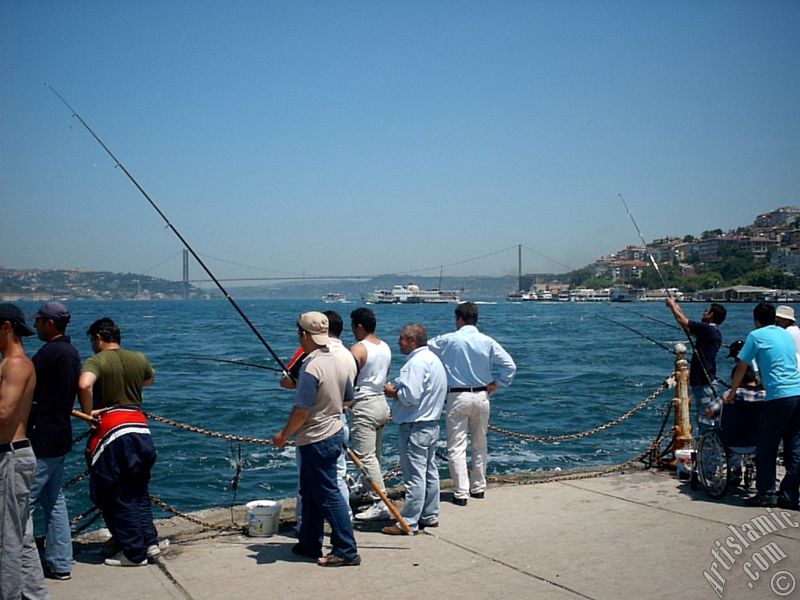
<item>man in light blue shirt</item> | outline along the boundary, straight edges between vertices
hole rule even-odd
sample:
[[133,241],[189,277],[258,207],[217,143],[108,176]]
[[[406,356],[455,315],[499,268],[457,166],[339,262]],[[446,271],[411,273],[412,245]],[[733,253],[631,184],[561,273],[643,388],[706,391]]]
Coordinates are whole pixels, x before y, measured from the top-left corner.
[[[447,373],[448,387],[446,425],[448,460],[453,486],[453,503],[459,506],[466,506],[468,497],[483,499],[486,487],[486,469],[488,461],[487,432],[490,410],[489,395],[501,387],[510,386],[516,371],[516,365],[511,357],[500,344],[477,330],[478,308],[473,302],[464,302],[456,307],[455,314],[457,331],[439,336],[429,341],[428,346],[442,361]],[[470,437],[472,446],[472,469],[467,471],[466,450]]]
[[[400,333],[398,344],[402,353],[408,357],[397,378],[384,386],[384,394],[394,400],[392,412],[393,420],[399,424],[400,435],[399,454],[406,495],[402,515],[407,522],[413,536],[421,528],[438,526],[439,508],[439,478],[435,455],[439,432],[438,422],[443,408],[447,391],[447,376],[440,359],[427,348],[427,332],[423,324],[413,323],[405,326]],[[389,535],[406,535],[405,531],[395,524],[383,528],[382,533]]]
[[[740,360],[733,374],[731,388],[724,396],[725,403],[732,402],[741,383],[749,362],[754,359],[758,365],[766,395],[758,428],[758,438],[756,458],[756,495],[746,499],[746,503],[753,506],[781,507],[797,509],[800,480],[800,377],[794,343],[789,333],[776,325],[776,312],[774,307],[766,302],[762,302],[753,309],[755,328],[747,337],[739,355]],[[782,437],[784,442],[786,474],[780,485],[780,492],[776,498],[775,485],[777,450]]]

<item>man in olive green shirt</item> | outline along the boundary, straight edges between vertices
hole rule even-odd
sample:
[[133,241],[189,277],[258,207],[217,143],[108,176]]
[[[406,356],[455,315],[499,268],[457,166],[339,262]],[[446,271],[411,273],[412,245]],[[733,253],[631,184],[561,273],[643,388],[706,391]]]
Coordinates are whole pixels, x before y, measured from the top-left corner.
[[155,373],[149,361],[142,353],[125,350],[120,347],[121,334],[118,326],[108,317],[94,322],[87,331],[95,354],[85,361],[78,383],[80,403],[83,411],[99,418],[100,422],[90,438],[87,449],[87,459],[90,465],[90,494],[93,501],[101,510],[106,524],[121,550],[113,557],[105,560],[105,565],[129,567],[144,566],[160,554],[150,503],[148,486],[156,453],[144,415],[140,409],[143,388],[153,384]]

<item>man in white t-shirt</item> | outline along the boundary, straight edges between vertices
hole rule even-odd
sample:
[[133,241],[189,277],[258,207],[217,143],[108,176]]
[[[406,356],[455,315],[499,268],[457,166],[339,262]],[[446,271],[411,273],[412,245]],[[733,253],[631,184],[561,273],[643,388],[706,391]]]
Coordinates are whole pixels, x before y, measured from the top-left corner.
[[[388,376],[391,360],[391,351],[388,345],[375,335],[376,319],[373,311],[365,307],[361,307],[351,312],[351,329],[357,342],[350,349],[358,364],[359,369],[355,384],[351,416],[350,448],[362,463],[371,481],[382,491],[386,491],[380,465],[381,446],[383,429],[390,418],[390,411],[384,392],[384,386]],[[387,507],[374,495],[370,494],[374,503],[371,507],[355,516],[358,521],[389,520],[391,515]],[[361,481],[368,487],[369,483]]]

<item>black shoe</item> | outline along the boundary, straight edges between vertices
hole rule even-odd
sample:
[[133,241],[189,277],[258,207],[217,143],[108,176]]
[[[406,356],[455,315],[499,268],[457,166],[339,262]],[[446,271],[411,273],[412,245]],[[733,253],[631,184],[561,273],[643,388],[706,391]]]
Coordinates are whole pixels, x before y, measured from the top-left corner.
[[454,504],[458,506],[463,506],[462,507],[467,505],[467,499],[465,498],[459,498],[453,497],[452,501],[453,503]]
[[799,510],[798,502],[793,503],[786,498],[783,494],[779,494],[777,500],[777,507],[785,509],[794,510]]
[[427,528],[435,528],[439,527],[439,523],[440,522],[437,521],[429,523],[419,522],[417,527],[421,530],[423,530]]
[[316,551],[304,548],[299,543],[292,546],[291,551],[294,554],[314,559],[318,559],[323,556],[321,550]]
[[62,581],[71,579],[71,573],[67,572],[54,572],[49,569],[45,568],[44,573],[45,578],[56,580],[62,580]]
[[773,494],[756,494],[745,499],[744,501],[747,506],[760,507],[769,507],[773,508],[777,506],[777,497]]
[[470,497],[472,498],[479,499],[484,499],[485,492],[477,492],[475,493],[470,493]]

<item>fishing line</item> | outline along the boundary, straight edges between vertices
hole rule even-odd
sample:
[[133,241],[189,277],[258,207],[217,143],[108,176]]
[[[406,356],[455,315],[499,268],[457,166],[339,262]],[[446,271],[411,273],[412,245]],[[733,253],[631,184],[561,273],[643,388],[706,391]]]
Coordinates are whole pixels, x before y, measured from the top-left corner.
[[273,371],[282,373],[283,371],[280,369],[260,364],[243,361],[239,360],[227,359],[195,355],[185,355],[185,358],[191,358],[189,359],[211,361],[221,363],[239,365],[237,366],[249,367]]
[[[670,323],[666,321],[658,319],[654,317],[625,308],[621,306],[618,306],[619,309],[642,318],[648,319],[657,323],[662,324],[673,329],[685,332],[685,330],[681,327],[675,323]],[[728,348],[730,344],[721,343],[722,347]]]
[[218,288],[281,368],[282,372],[287,373],[284,364],[255,326],[194,250],[137,181],[87,123],[57,91],[49,83],[44,84],[58,97],[113,160],[163,220],[215,284]]
[[[653,255],[649,250],[643,235],[623,196],[620,192],[618,195],[623,204],[628,215],[634,226],[648,256],[663,285],[668,297],[672,300],[672,295]],[[696,349],[693,341],[688,331],[684,329],[686,336],[692,350],[694,356],[697,356],[698,362],[701,368],[716,401],[719,399],[713,384],[712,378],[710,377],[702,358]]]
[[673,349],[659,341],[658,341],[635,329],[625,324],[601,315],[595,315],[599,318],[620,326],[633,332],[645,339],[657,345],[673,355],[678,353]]

